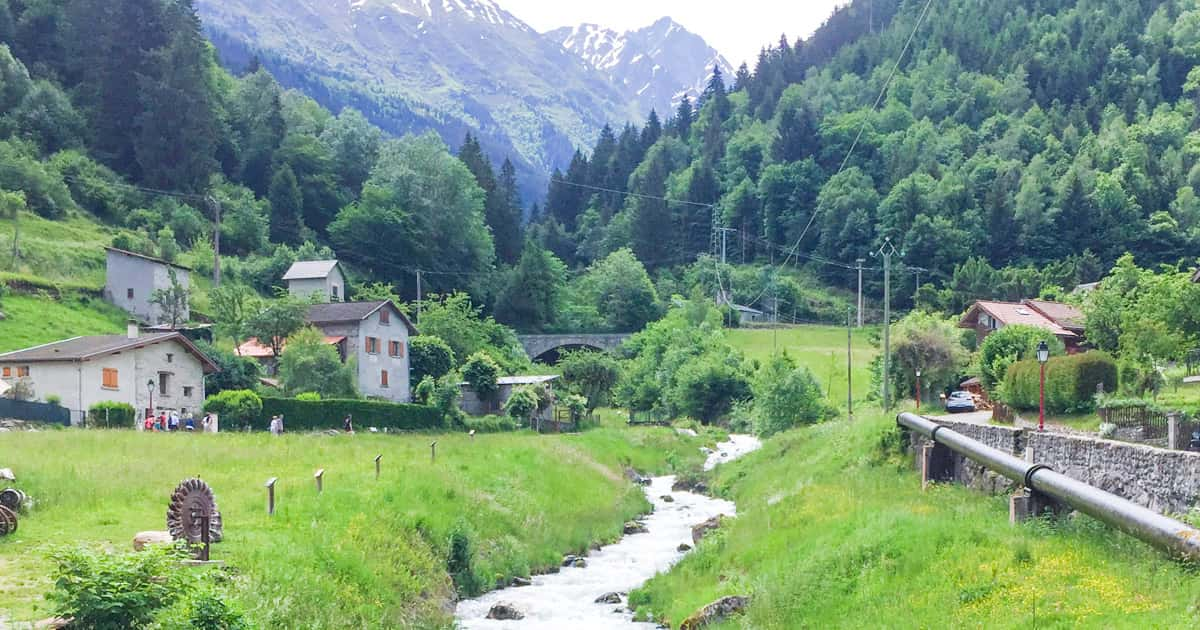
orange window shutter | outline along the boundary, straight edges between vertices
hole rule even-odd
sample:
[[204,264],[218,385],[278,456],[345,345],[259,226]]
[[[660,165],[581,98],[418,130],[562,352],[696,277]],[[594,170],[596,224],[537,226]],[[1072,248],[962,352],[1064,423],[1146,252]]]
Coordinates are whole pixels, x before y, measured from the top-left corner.
[[381,386],[388,387],[389,383],[389,376],[387,370],[381,370]]
[[401,358],[405,356],[405,341],[398,341],[397,343],[398,351],[397,356]]
[[2,376],[5,378],[11,377],[12,372],[10,367],[4,367],[2,372]]

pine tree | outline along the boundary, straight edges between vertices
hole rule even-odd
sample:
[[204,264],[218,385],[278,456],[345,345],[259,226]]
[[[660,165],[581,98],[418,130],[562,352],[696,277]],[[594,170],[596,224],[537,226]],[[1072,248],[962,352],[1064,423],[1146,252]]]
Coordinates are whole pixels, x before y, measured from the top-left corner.
[[530,239],[525,242],[519,261],[508,283],[503,289],[497,299],[495,311],[497,320],[527,332],[536,333],[543,332],[553,324],[559,308],[564,286],[565,265],[548,251]]
[[157,72],[154,76],[138,76],[143,109],[137,120],[139,131],[135,153],[142,172],[142,181],[155,188],[195,192],[206,189],[211,174],[217,170],[216,151],[218,127],[213,104],[214,99],[208,73],[208,45],[201,31],[199,18],[191,0],[178,0],[168,8],[167,22],[173,35],[169,45],[154,55]]
[[667,163],[661,152],[655,151],[647,168],[635,191],[644,196],[636,197],[633,215],[632,243],[634,252],[641,261],[648,267],[664,264],[665,259],[678,253],[663,244],[672,241],[672,220],[671,211],[664,199],[666,194],[666,180],[669,174]]
[[685,94],[681,100],[671,125],[673,131],[676,136],[686,141],[688,139],[695,113],[690,98]]
[[577,218],[583,211],[590,196],[587,188],[589,180],[589,162],[580,150],[576,150],[566,174],[556,171],[546,203],[545,214],[557,220],[567,232],[574,232]]
[[802,160],[812,155],[819,147],[820,140],[816,123],[813,117],[805,106],[790,107],[780,114],[778,134],[772,143],[771,154],[774,161],[779,162],[792,162]]
[[641,133],[641,151],[643,155],[652,146],[656,143],[661,136],[663,131],[661,122],[655,110],[652,108]]
[[733,91],[736,92],[744,90],[748,90],[752,79],[752,78],[747,65],[744,61],[738,68],[735,77]]
[[298,244],[302,239],[303,223],[302,219],[303,197],[295,174],[289,166],[285,165],[276,170],[270,185],[268,197],[271,204],[271,214],[269,228],[270,240],[277,243]]
[[721,122],[728,119],[732,110],[721,70],[719,65],[714,64],[711,76],[701,97],[700,110],[710,103],[713,103],[715,111]]
[[515,167],[508,158],[502,165],[496,188],[497,207],[494,216],[489,215],[489,224],[492,228],[497,257],[505,264],[514,264],[521,254],[522,232],[521,228],[522,208]]

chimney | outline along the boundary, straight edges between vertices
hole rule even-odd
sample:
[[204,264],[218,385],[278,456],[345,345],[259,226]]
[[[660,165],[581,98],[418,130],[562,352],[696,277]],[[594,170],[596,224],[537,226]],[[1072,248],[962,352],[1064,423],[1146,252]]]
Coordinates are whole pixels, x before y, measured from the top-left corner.
[[127,320],[127,337],[130,339],[137,339],[139,336],[139,327],[137,321],[132,319]]

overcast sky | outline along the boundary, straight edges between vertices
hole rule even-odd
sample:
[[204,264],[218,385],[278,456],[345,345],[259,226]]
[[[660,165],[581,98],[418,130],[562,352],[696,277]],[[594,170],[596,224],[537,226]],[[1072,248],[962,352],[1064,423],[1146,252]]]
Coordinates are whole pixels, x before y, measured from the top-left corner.
[[847,0],[742,0],[719,2],[712,0],[605,0],[598,2],[578,0],[497,0],[501,6],[540,31],[587,22],[623,31],[647,26],[662,16],[670,16],[687,29],[700,35],[727,58],[735,67],[745,60],[751,65],[762,47],[778,41],[780,33],[786,33],[790,40],[807,36],[823,23],[836,6],[845,4]]

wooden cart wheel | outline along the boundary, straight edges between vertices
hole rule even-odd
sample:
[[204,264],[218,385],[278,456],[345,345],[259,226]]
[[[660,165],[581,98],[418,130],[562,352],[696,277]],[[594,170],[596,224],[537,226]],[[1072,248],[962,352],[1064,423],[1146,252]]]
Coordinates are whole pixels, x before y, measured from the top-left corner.
[[15,512],[20,511],[21,506],[25,499],[24,493],[19,490],[12,488],[8,488],[0,492],[0,506],[3,506]]
[[167,529],[175,540],[183,539],[192,544],[202,542],[201,529],[201,516],[209,516],[209,534],[210,542],[220,542],[223,532],[222,522],[211,488],[202,480],[193,478],[182,481],[173,492],[167,511]]
[[13,533],[17,530],[18,518],[16,512],[4,506],[0,506],[0,536],[5,536]]

